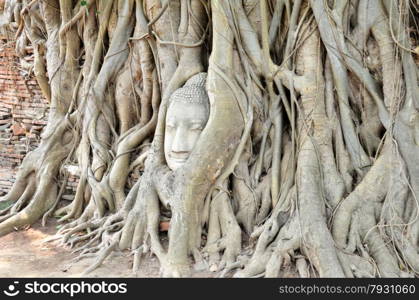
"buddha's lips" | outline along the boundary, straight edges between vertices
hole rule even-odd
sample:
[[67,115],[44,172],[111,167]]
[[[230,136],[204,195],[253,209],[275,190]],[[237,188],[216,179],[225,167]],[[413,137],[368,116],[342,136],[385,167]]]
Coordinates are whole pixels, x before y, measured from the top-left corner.
[[180,157],[177,157],[170,154],[169,156],[171,160],[173,160],[175,162],[184,162],[188,159],[189,155]]

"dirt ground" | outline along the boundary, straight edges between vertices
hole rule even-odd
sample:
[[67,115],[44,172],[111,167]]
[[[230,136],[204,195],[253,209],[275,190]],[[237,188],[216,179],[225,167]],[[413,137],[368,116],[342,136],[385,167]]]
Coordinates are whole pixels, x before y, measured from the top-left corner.
[[[0,277],[80,277],[84,270],[93,263],[91,259],[85,259],[80,261],[68,268],[68,264],[76,255],[71,253],[71,250],[51,243],[44,243],[43,240],[53,235],[56,231],[57,224],[51,219],[46,227],[42,227],[40,223],[35,224],[26,230],[17,231],[0,238]],[[107,258],[103,265],[88,275],[88,277],[159,277],[159,264],[156,256],[150,257],[147,255],[142,259],[139,271],[134,275],[131,270],[132,264],[132,256],[127,252],[117,252]],[[192,277],[214,277],[216,274],[205,271],[192,273]]]

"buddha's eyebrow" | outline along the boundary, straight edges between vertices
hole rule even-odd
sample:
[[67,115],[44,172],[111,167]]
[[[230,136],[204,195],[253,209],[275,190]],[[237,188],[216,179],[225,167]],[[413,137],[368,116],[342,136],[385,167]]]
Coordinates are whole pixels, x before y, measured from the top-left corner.
[[202,125],[200,124],[204,123],[204,120],[200,119],[193,119],[195,120],[191,120],[190,123],[193,124],[197,124]]

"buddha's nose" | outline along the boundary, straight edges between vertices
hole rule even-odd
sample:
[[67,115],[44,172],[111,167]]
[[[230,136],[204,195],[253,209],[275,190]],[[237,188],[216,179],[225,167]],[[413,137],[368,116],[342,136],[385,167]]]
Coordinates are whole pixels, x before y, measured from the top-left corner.
[[187,131],[183,126],[179,126],[176,131],[174,139],[172,144],[172,148],[171,150],[173,154],[176,154],[182,156],[186,156],[189,152],[190,151],[188,143]]

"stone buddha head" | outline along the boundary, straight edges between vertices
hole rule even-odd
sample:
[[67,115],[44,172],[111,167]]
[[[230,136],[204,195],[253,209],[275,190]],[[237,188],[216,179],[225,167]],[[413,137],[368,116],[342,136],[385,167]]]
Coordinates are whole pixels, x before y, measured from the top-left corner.
[[183,165],[187,161],[205,126],[208,120],[209,114],[209,99],[205,87],[206,77],[206,73],[198,73],[189,79],[182,88],[177,89],[170,97],[166,116],[165,125],[164,151],[166,160],[168,167],[174,171]]

